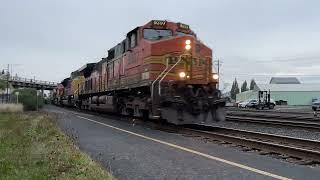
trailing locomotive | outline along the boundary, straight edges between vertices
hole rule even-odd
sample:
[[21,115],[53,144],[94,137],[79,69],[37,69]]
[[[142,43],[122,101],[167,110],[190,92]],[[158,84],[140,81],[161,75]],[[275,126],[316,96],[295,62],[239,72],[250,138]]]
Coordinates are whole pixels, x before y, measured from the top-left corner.
[[82,109],[86,109],[96,111],[113,112],[121,114],[146,118],[166,120],[171,123],[180,124],[210,123],[226,119],[224,110],[225,102],[217,88],[219,78],[213,69],[212,60],[212,50],[198,40],[196,35],[186,24],[157,20],[153,20],[146,24],[136,28],[127,33],[126,38],[114,47],[108,50],[108,56],[96,63],[90,63],[85,65],[76,71],[71,73],[71,77],[64,80],[56,91],[55,102],[62,105],[75,106]]

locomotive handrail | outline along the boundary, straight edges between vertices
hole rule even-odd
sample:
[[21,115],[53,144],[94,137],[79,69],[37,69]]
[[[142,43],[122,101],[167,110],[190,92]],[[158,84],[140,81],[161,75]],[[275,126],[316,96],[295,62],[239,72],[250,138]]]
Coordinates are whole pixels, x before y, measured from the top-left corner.
[[166,59],[166,67],[158,76],[153,82],[151,86],[151,96],[152,100],[151,98],[152,102],[154,98],[154,85],[159,78],[164,74],[169,67],[169,61],[170,60]]
[[161,95],[161,83],[163,80],[172,69],[178,64],[179,64],[182,59],[182,56],[187,55],[189,54],[183,54],[179,56],[179,60],[168,70],[160,80],[159,83],[159,93],[158,91],[159,95],[160,97]]

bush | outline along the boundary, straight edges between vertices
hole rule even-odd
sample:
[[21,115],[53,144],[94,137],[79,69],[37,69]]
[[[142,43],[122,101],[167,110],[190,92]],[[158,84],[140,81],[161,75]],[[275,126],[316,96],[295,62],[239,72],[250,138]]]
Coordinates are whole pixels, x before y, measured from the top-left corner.
[[0,91],[2,88],[2,90],[6,89],[6,82],[4,80],[0,80]]
[[[31,111],[37,110],[37,91],[34,89],[26,88],[24,89],[18,89],[14,91],[13,90],[13,95],[17,92],[19,92],[19,103],[22,103],[24,108],[24,110]],[[38,107],[40,108],[42,107],[44,103],[43,104],[43,99],[40,95],[38,98]]]

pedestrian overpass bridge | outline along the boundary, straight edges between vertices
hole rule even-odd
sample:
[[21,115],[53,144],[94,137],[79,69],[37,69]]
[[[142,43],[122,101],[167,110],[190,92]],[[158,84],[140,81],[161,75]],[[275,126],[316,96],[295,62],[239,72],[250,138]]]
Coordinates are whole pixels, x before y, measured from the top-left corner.
[[33,88],[39,90],[52,90],[56,88],[58,83],[47,81],[38,80],[25,78],[15,76],[11,76],[7,77],[6,76],[2,76],[0,79],[5,80],[3,81],[7,81],[15,88]]

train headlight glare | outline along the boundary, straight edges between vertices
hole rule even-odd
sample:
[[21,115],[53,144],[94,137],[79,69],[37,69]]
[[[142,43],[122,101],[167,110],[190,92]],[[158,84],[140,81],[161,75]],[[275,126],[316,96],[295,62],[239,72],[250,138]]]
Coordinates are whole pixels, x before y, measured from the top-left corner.
[[186,40],[185,43],[186,45],[190,45],[191,44],[191,40]]
[[184,72],[180,72],[179,75],[180,78],[184,78],[186,75],[186,73]]
[[216,74],[213,74],[213,78],[214,80],[218,80],[219,78],[220,77]]
[[185,49],[188,50],[192,49],[191,48],[191,46],[192,45],[189,44],[185,45]]

